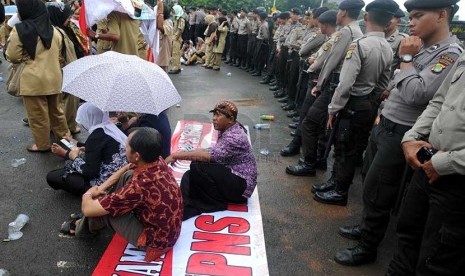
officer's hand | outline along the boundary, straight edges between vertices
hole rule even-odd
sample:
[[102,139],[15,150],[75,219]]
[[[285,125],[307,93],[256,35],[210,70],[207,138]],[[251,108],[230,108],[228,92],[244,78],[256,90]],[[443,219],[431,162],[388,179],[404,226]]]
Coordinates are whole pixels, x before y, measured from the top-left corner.
[[419,53],[423,45],[422,41],[419,37],[415,36],[412,36],[402,39],[399,50],[399,55],[404,55],[409,54],[413,56]]
[[329,114],[326,128],[328,129],[332,129],[332,126],[334,115]]
[[434,168],[431,160],[427,161],[429,162],[424,163],[421,167],[422,168],[429,179],[429,183],[432,184],[439,179],[440,176]]
[[314,87],[311,92],[311,95],[315,97],[318,95],[319,91],[316,87]]
[[420,149],[425,146],[432,149],[432,145],[424,141],[409,141],[407,142],[402,143],[402,146],[407,163],[414,169],[418,169],[422,167],[422,165],[418,159],[417,154]]
[[315,62],[316,58],[312,57],[310,57],[307,59],[307,63],[311,65],[312,64]]
[[382,101],[386,100],[389,96],[390,95],[390,91],[386,90],[380,95],[380,100]]

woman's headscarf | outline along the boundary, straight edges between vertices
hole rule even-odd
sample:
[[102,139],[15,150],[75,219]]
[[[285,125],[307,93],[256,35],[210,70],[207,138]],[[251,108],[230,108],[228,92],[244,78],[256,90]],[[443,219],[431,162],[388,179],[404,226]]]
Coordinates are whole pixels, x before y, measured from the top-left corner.
[[209,14],[210,15],[206,15],[204,19],[205,23],[208,25],[213,22],[215,18],[214,16]]
[[125,146],[126,141],[127,137],[115,124],[111,122],[109,117],[109,113],[103,111],[91,103],[85,103],[79,107],[76,118],[76,122],[80,124],[91,134],[95,129],[102,128],[106,134],[114,139],[122,145]]
[[50,49],[53,37],[53,29],[44,3],[39,0],[17,0],[16,3],[19,16],[22,22],[15,25],[17,32],[24,49],[31,59],[35,59],[35,57],[38,40],[40,38],[45,48]]
[[73,15],[72,9],[68,6],[60,2],[49,2],[45,4],[49,14],[51,23],[55,26],[61,29],[66,33],[68,37],[73,43],[75,49],[76,55],[79,58],[83,57],[86,53],[85,47],[80,40],[81,36],[83,37],[79,30],[77,30],[78,34],[70,25],[71,23],[65,25],[65,22]]
[[174,15],[175,19],[179,19],[183,14],[184,12],[181,6],[176,4],[176,5],[173,6]]

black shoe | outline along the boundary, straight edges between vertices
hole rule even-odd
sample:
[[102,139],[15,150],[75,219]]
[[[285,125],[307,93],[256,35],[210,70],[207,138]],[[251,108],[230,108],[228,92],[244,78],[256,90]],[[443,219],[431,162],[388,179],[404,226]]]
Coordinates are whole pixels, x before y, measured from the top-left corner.
[[255,77],[263,75],[260,73],[262,72],[256,72],[252,74],[252,76],[256,76]]
[[228,59],[226,57],[222,57],[221,59],[222,61],[226,61]]
[[276,86],[277,85],[277,81],[275,80],[271,81],[270,81],[269,85],[272,86]]
[[229,59],[223,62],[226,64],[228,64],[232,63],[232,60]]
[[292,137],[297,137],[298,136],[296,131],[294,130],[295,131],[291,131],[290,134]]
[[22,121],[24,126],[29,126],[29,123],[28,118],[23,118]]
[[292,119],[293,122],[300,122],[300,117],[298,116],[294,117]]
[[303,164],[299,164],[294,166],[290,166],[286,167],[286,173],[289,174],[296,176],[314,176],[316,175],[316,171],[313,165],[309,163],[304,162]]
[[241,66],[240,69],[245,70],[247,70],[247,67],[245,66]]
[[280,151],[280,155],[284,157],[297,155],[298,154],[300,153],[300,146],[295,144],[291,142],[291,143],[286,146]]
[[377,252],[376,248],[370,248],[360,245],[355,246],[355,247],[342,250],[336,253],[334,260],[338,263],[342,265],[351,266],[355,266],[372,263],[376,261],[377,256]]
[[317,169],[326,170],[327,168],[327,160],[325,159],[317,159],[316,166]]
[[[283,103],[283,104],[286,103],[285,106],[287,105],[288,97],[287,96],[285,97],[280,98],[277,100],[279,103]],[[282,105],[281,105],[281,107],[285,107]]]
[[333,176],[331,176],[327,181],[318,185],[319,184],[313,184],[311,190],[312,193],[316,193],[319,192],[321,193],[329,191],[334,189],[336,185],[336,182]]
[[279,91],[280,89],[280,87],[276,85],[277,86],[273,86],[268,89],[271,91]]
[[339,230],[339,235],[345,238],[352,240],[360,240],[361,238],[361,236],[360,225],[356,225],[354,226],[348,226],[340,227]]
[[178,74],[182,71],[179,69],[177,70],[171,70],[167,73],[172,74]]
[[299,113],[297,111],[293,110],[289,111],[288,111],[286,115],[288,118],[292,118],[298,115]]
[[244,70],[247,72],[251,72],[253,69],[249,67],[248,67]]
[[315,200],[321,203],[326,204],[344,206],[348,205],[347,204],[347,200],[348,196],[347,193],[339,192],[334,189],[326,192],[316,192],[313,197],[314,199]]
[[286,106],[281,108],[285,111],[290,111],[294,109],[295,109],[295,104],[289,104]]
[[297,129],[297,128],[299,124],[300,123],[292,123],[287,126],[291,129]]
[[278,91],[275,95],[274,93],[274,98],[281,98],[285,96],[285,93],[282,91]]
[[262,80],[258,83],[263,84],[269,84],[270,82],[271,81],[267,78],[266,78]]

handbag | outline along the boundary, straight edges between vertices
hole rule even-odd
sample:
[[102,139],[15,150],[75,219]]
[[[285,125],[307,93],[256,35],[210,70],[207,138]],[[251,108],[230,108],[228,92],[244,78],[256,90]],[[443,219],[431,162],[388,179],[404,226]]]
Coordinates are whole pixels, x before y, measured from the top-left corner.
[[8,67],[9,76],[6,83],[7,89],[8,94],[13,95],[11,96],[19,97],[20,91],[20,80],[21,76],[26,64],[25,62],[21,62],[21,63],[10,64],[9,69]]

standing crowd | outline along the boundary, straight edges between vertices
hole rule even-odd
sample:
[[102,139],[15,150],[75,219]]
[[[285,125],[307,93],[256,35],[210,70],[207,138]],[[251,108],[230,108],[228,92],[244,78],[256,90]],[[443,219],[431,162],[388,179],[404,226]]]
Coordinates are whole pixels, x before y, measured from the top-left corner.
[[[293,140],[280,151],[282,156],[301,155],[297,164],[286,168],[285,173],[295,176],[313,176],[328,167],[327,158],[333,146],[335,159],[327,182],[312,185],[313,199],[321,204],[348,205],[348,193],[358,166],[362,169],[363,192],[363,214],[358,224],[339,228],[340,235],[357,241],[357,246],[336,252],[335,261],[343,265],[360,265],[376,261],[378,247],[383,239],[393,211],[400,213],[397,225],[398,246],[386,275],[459,275],[464,269],[465,258],[461,252],[465,235],[465,193],[464,189],[465,161],[463,98],[464,71],[465,65],[462,44],[449,31],[449,25],[458,8],[456,0],[407,0],[404,5],[409,15],[410,36],[399,32],[397,27],[405,14],[393,0],[376,0],[367,5],[361,0],[343,0],[335,11],[324,7],[304,12],[299,7],[269,16],[264,8],[228,12],[217,8],[191,7],[186,11],[177,3],[171,8],[160,0],[156,4],[156,23],[160,35],[159,54],[155,62],[168,73],[179,74],[182,67],[201,63],[205,69],[220,70],[223,63],[238,67],[255,77],[262,76],[260,84],[268,84],[290,119]],[[35,143],[27,148],[31,152],[51,151],[66,160],[64,168],[47,173],[47,181],[51,187],[82,195],[82,211],[71,215],[61,228],[63,233],[79,236],[92,235],[107,226],[119,233],[131,243],[147,250],[146,261],[154,260],[172,248],[180,234],[181,222],[202,213],[226,210],[228,203],[246,204],[257,183],[257,168],[245,128],[237,121],[238,109],[231,101],[221,101],[212,110],[214,128],[219,131],[218,142],[208,150],[170,152],[171,129],[166,115],[118,113],[118,128],[108,114],[90,103],[79,104],[79,99],[61,92],[62,66],[92,53],[76,21],[80,3],[44,3],[39,0],[17,0],[18,15],[8,19],[6,27],[10,33],[5,50],[6,59],[13,63],[25,63],[19,92],[24,104]],[[123,13],[111,12],[106,19],[85,31],[98,55],[109,50],[146,59],[150,55],[138,21]],[[56,141],[80,132],[76,122],[89,132],[87,141],[70,150],[50,141],[51,130]],[[178,187],[167,165],[177,160],[193,161]],[[361,29],[358,20],[364,7],[363,19],[365,30]]]

